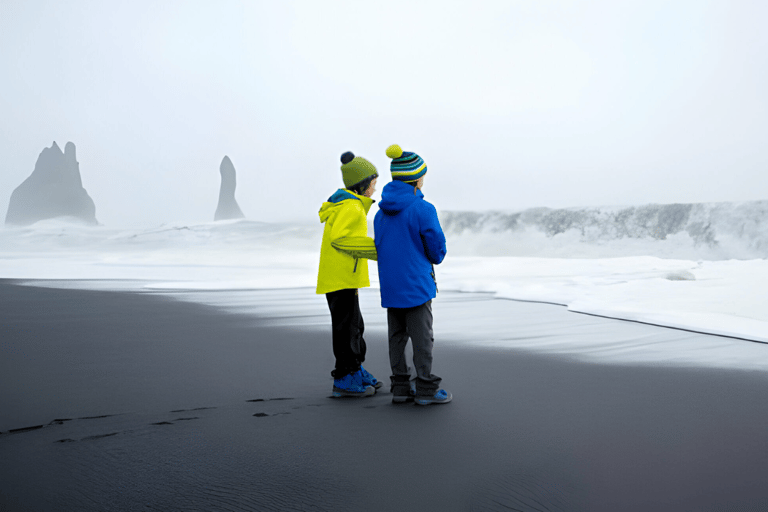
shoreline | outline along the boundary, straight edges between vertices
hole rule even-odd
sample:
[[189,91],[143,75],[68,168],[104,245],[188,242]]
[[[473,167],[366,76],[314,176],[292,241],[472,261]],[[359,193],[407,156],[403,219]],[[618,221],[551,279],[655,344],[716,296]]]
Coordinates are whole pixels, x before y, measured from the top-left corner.
[[[584,361],[605,364],[719,368],[743,371],[768,372],[768,360],[765,356],[765,343],[757,339],[638,319],[625,315],[600,314],[571,308],[561,303],[500,297],[496,293],[443,290],[436,299],[435,320],[440,327],[437,337],[441,344],[467,344],[478,348],[483,346],[535,353],[572,356]],[[324,329],[329,324],[326,301],[310,287],[271,288],[189,288],[187,282],[176,288],[167,283],[158,287],[153,281],[104,279],[98,280],[25,280],[11,280],[21,285],[46,288],[151,294],[184,302],[213,307],[220,312],[255,318],[271,327],[308,328]],[[378,289],[365,288],[360,290],[361,304],[367,328],[378,329],[386,339],[386,319],[384,310],[380,307]],[[572,337],[550,336],[547,324],[550,320],[574,330]],[[467,315],[459,304],[468,300],[477,311],[476,300],[485,301],[479,313]],[[646,342],[638,343],[637,338],[643,338]],[[542,331],[547,342],[542,343]]]
[[[423,407],[391,405],[387,384],[386,334],[382,323],[366,318],[367,368],[386,384],[373,398],[330,400],[332,358],[329,325],[272,325],[260,318],[169,298],[152,292],[131,293],[35,288],[0,279],[3,331],[9,336],[2,345],[2,402],[0,500],[1,510],[123,510],[144,509],[333,510],[391,510],[397,507],[450,510],[649,510],[710,510],[768,507],[766,453],[765,373],[713,368],[601,364],[566,355],[453,343],[436,319],[435,371],[455,396],[451,405]],[[449,316],[459,311],[481,323],[494,314],[485,301],[455,296],[435,306]],[[573,333],[577,328],[548,318],[536,328],[543,343]],[[8,430],[41,424],[46,427],[11,434]]]

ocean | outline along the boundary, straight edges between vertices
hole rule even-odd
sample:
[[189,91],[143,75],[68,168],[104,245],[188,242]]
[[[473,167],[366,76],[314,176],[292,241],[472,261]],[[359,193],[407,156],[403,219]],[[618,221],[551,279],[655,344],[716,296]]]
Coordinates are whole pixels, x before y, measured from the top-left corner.
[[[741,344],[752,342],[768,343],[768,229],[768,201],[556,209],[538,208],[515,212],[439,212],[447,238],[448,256],[436,269],[441,292],[482,292],[498,299],[551,303],[575,313],[607,317],[729,337]],[[27,280],[36,286],[153,291],[243,312],[251,308],[285,308],[284,315],[313,311],[304,317],[326,322],[324,301],[313,296],[322,227],[320,223],[267,223],[248,220],[201,223],[173,223],[152,227],[87,227],[56,219],[29,226],[0,229],[0,277]],[[306,300],[277,306],[258,300],[257,290],[306,289]],[[474,342],[501,344],[492,332]],[[377,269],[371,262],[372,288],[377,288]],[[496,332],[504,331],[503,320],[498,318]],[[526,349],[537,350],[537,344],[525,343]],[[589,352],[577,343],[573,350]]]

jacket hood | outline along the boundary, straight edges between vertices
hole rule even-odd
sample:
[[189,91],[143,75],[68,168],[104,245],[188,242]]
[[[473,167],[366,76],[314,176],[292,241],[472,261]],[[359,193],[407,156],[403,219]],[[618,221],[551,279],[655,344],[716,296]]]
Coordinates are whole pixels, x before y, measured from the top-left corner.
[[326,222],[329,218],[337,213],[342,207],[342,203],[346,201],[353,200],[360,201],[366,213],[367,214],[375,200],[364,196],[358,195],[345,189],[338,189],[327,201],[323,203],[319,211],[319,215],[321,223]]
[[388,214],[394,214],[399,213],[418,201],[423,200],[424,194],[419,190],[415,189],[412,185],[399,181],[392,181],[385,186],[382,191],[382,198],[379,204],[379,209]]

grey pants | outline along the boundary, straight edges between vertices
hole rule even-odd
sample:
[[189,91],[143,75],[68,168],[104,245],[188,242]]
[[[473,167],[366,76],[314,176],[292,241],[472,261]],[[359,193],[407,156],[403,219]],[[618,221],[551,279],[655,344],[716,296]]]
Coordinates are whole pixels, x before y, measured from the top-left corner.
[[391,392],[396,396],[407,396],[410,389],[410,370],[407,364],[405,350],[409,337],[413,347],[413,360],[417,376],[415,380],[416,392],[418,396],[433,396],[439,388],[441,379],[431,373],[432,363],[433,333],[433,318],[430,300],[424,304],[410,308],[387,308],[389,339],[389,354],[392,373],[391,380]]

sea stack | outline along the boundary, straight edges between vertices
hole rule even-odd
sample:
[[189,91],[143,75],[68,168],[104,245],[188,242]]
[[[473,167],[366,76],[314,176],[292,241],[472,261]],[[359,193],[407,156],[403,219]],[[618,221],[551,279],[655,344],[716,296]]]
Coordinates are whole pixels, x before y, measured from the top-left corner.
[[214,221],[245,218],[239,206],[235,198],[236,180],[236,171],[229,157],[225,156],[220,164],[221,183],[218,206],[215,213]]
[[11,196],[5,221],[7,225],[30,225],[41,220],[62,217],[75,219],[89,225],[97,225],[94,202],[83,187],[76,155],[75,145],[71,142],[67,143],[63,153],[55,141],[50,148],[44,148],[37,160],[34,170],[31,175],[14,190]]

